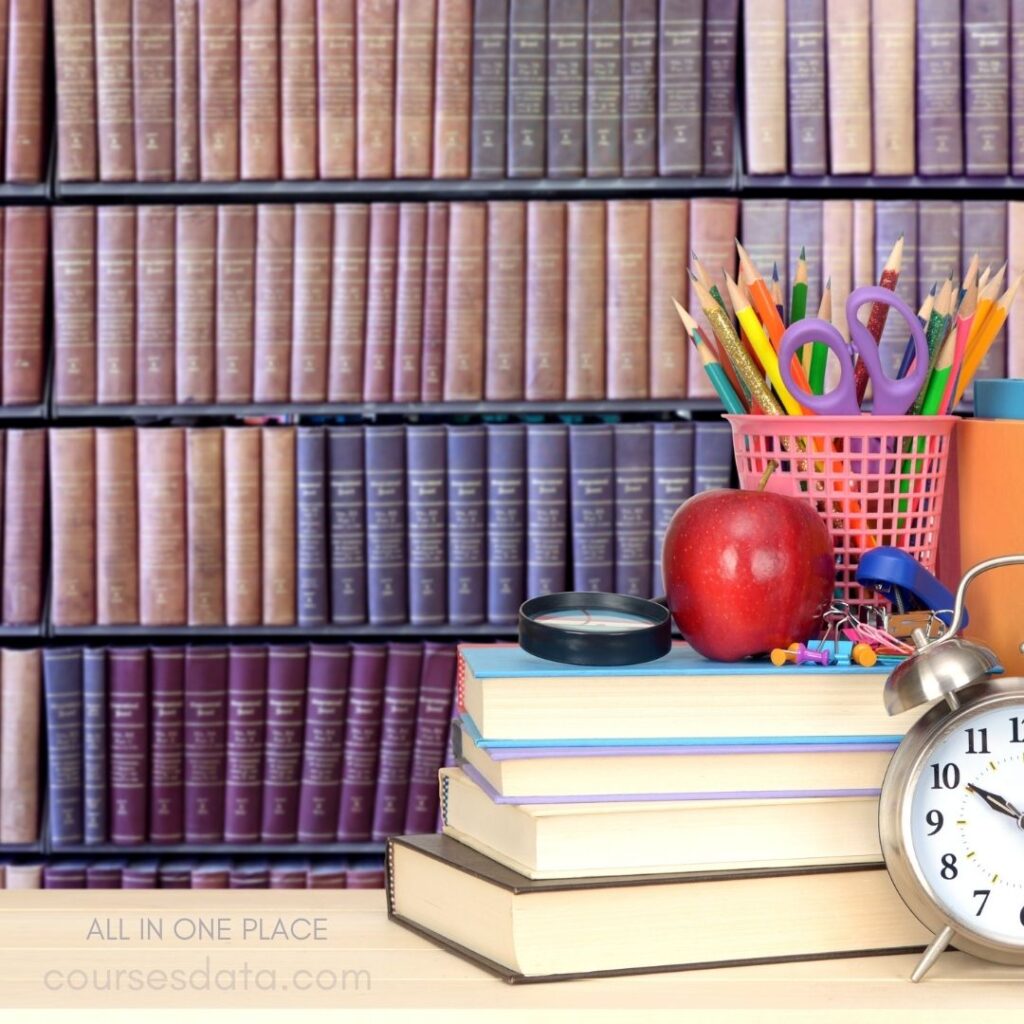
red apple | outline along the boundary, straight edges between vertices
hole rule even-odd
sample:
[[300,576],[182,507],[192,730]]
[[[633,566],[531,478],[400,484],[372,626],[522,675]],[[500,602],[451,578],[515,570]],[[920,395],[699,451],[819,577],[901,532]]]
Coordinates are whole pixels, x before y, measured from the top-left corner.
[[663,552],[663,567],[668,605],[683,636],[698,652],[713,660],[732,661],[810,639],[819,632],[822,616],[831,603],[835,581],[834,548],[826,525],[809,504],[797,498],[761,491],[711,490],[690,498],[677,510],[668,527]]

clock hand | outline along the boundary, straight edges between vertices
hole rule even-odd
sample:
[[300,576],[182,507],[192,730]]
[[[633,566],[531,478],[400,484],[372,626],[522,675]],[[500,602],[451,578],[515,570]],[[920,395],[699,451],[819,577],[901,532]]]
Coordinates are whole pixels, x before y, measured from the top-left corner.
[[975,793],[981,797],[987,805],[998,812],[1014,818],[1020,825],[1024,816],[1014,805],[1000,795],[988,791],[973,784],[967,784],[966,791]]

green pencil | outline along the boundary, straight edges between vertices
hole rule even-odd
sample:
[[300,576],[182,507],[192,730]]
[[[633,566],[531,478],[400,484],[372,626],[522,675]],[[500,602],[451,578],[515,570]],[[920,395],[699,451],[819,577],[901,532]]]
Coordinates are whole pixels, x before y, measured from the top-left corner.
[[[821,395],[824,391],[825,376],[829,349],[824,343],[816,342],[812,344],[812,350],[809,380],[812,392],[817,395]],[[827,308],[827,316],[819,309],[819,319],[831,320],[831,279],[829,278],[823,291],[822,300],[822,309]]]
[[794,323],[805,318],[808,293],[808,276],[805,250],[802,246],[798,261],[793,285],[791,291],[790,314],[790,324]]

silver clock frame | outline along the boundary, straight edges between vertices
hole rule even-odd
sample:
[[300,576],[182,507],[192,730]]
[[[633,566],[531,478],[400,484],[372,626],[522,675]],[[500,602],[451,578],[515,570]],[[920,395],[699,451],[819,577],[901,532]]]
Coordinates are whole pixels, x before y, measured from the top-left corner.
[[976,682],[958,691],[960,706],[953,710],[946,702],[938,703],[910,728],[892,758],[882,784],[879,809],[879,834],[883,856],[893,884],[910,911],[936,936],[912,976],[913,981],[920,980],[949,942],[954,942],[957,949],[994,962],[1024,966],[1024,928],[1019,944],[998,941],[974,930],[944,910],[945,902],[926,880],[918,864],[911,837],[911,809],[917,778],[936,743],[979,713],[1003,705],[1015,704],[1024,707],[1024,678],[1002,678]]

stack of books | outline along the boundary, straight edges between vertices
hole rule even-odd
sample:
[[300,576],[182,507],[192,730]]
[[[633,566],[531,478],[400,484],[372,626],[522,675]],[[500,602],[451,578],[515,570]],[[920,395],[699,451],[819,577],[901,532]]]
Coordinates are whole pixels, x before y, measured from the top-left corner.
[[882,862],[877,825],[878,793],[891,754],[918,712],[887,718],[880,694],[887,667],[860,668],[843,661],[831,668],[712,663],[681,644],[657,662],[630,667],[582,668],[544,661],[513,645],[461,647],[454,766],[440,770],[443,835],[394,838],[389,845],[389,912],[393,918],[514,981],[894,952],[922,947],[929,937],[896,895]]

